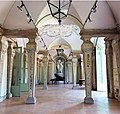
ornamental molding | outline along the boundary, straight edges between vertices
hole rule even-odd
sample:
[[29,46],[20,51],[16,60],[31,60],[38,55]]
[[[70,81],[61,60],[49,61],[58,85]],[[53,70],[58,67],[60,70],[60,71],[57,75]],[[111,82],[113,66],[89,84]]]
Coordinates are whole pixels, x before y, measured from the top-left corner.
[[41,34],[41,35],[46,34],[50,37],[54,37],[58,38],[71,36],[73,33],[76,33],[78,36],[80,32],[80,28],[76,25],[45,25],[43,26],[39,29],[39,30]]

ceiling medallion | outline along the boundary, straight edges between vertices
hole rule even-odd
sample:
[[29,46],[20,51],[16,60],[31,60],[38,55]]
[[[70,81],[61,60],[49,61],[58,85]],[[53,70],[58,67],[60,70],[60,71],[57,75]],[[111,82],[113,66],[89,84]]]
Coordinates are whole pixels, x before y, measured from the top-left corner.
[[41,35],[46,34],[50,37],[54,37],[59,38],[71,36],[73,33],[76,33],[78,36],[80,32],[80,28],[76,25],[45,25],[41,27],[40,27],[39,31],[40,30]]

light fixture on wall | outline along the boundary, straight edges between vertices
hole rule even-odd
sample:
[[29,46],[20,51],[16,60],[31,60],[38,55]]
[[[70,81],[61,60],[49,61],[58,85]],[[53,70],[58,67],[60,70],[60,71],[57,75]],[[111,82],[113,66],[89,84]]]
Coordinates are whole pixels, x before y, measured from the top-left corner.
[[58,20],[60,26],[61,22],[62,19],[67,17],[69,10],[72,0],[57,0],[59,1],[51,0],[47,0],[48,5],[52,16],[57,19],[58,19]]
[[57,53],[57,56],[62,56],[64,52],[64,49],[61,48],[61,45],[59,45],[59,49],[56,49]]

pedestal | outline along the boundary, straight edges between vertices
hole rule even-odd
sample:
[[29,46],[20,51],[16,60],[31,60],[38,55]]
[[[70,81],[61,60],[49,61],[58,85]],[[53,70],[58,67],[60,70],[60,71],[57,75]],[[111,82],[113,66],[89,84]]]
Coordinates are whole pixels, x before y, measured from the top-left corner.
[[28,97],[26,101],[26,104],[35,104],[36,102],[36,97]]
[[84,99],[84,103],[89,104],[94,104],[94,100],[90,97],[85,97]]
[[7,94],[6,95],[7,100],[8,99],[12,97],[12,95],[13,94],[9,93]]

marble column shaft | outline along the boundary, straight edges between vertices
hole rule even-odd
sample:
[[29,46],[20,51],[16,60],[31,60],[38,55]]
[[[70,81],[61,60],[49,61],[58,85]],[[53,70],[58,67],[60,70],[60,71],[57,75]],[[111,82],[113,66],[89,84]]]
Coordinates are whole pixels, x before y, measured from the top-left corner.
[[28,97],[26,103],[29,104],[35,104],[36,103],[35,92],[35,64],[36,56],[35,58],[36,54],[36,51],[35,53],[36,49],[36,45],[34,37],[33,39],[29,39],[29,42],[27,43],[26,48],[28,56],[28,78],[29,86]]
[[93,48],[93,44],[90,40],[91,36],[85,36],[83,37],[82,37],[84,42],[83,43],[81,49],[82,47],[83,57],[84,66],[85,76],[85,85],[86,97],[84,98],[84,102],[88,104],[93,104],[94,102],[93,98],[92,97],[91,89],[92,85],[92,58]]
[[77,72],[77,61],[78,63],[77,56],[75,54],[72,59],[73,71],[73,90],[75,86],[76,88],[76,84]]
[[12,97],[12,95],[10,91],[11,89],[12,73],[13,64],[13,60],[15,53],[12,46],[12,42],[10,41],[8,41],[8,45],[7,56],[7,92],[6,96],[9,100],[10,97]]
[[52,74],[53,76],[52,71],[52,60],[49,60],[48,67],[48,82],[49,82],[51,78],[52,80]]
[[92,79],[93,81],[92,86],[92,90],[97,91],[97,79],[96,66],[96,47],[94,47],[93,50],[93,72]]
[[70,77],[71,75],[69,74],[72,74],[72,70],[71,72],[72,66],[72,61],[69,61],[67,67],[68,65],[67,71],[68,69],[68,83],[72,82],[70,81]]
[[48,74],[47,69],[48,71],[48,61],[47,54],[44,54],[43,61],[43,67],[44,71],[43,69],[44,73],[44,82],[43,89],[46,90],[48,89],[47,82],[47,78]]
[[105,40],[106,48],[106,56],[107,70],[108,84],[108,97],[113,98],[114,96],[114,86],[113,73],[113,54],[112,41],[110,40],[106,41]]
[[23,57],[23,83],[25,83],[26,75],[26,52],[24,50]]
[[37,84],[39,84],[39,59],[37,57]]
[[[3,73],[8,71],[6,70],[8,69],[4,69],[5,67],[4,68],[5,64],[7,67],[6,63],[4,63],[6,59],[5,57],[7,54],[7,48],[8,48],[6,43],[5,45],[3,41],[2,40],[2,36],[0,36],[0,96],[4,96],[3,95],[3,91],[1,90],[3,90],[3,86],[1,85],[5,85],[5,87],[7,82],[7,81],[4,80],[3,82],[3,80],[5,76],[3,76],[8,74],[6,73],[7,74]],[[6,86],[4,89],[6,92],[5,91],[4,95],[8,92],[6,90]],[[5,84],[2,83],[6,82]],[[0,99],[1,100],[2,97]]]
[[39,63],[39,85],[41,82],[41,77],[42,69],[42,65],[40,64],[42,64],[40,60]]
[[117,68],[118,74],[119,88],[118,99],[120,102],[120,36],[117,36],[119,37],[115,38],[115,42],[113,46],[116,57]]
[[82,79],[82,71],[81,60],[81,56],[78,60],[78,81],[79,83],[79,79]]

